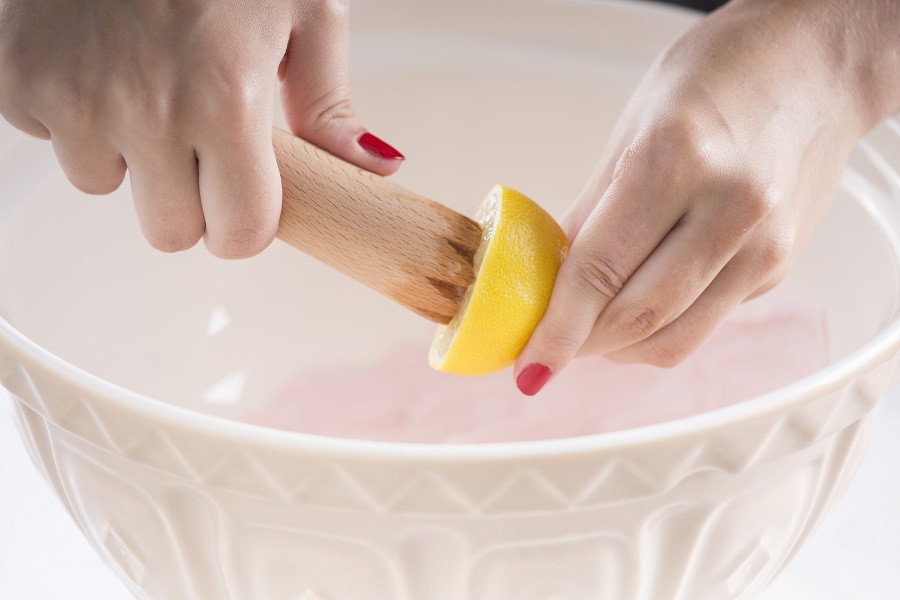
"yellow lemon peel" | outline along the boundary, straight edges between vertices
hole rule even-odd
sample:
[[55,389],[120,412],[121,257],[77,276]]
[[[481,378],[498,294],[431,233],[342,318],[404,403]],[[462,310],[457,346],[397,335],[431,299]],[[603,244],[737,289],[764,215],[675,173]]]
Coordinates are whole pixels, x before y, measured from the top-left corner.
[[566,236],[557,222],[531,199],[512,189],[498,185],[493,187],[479,209],[476,218],[483,228],[482,242],[474,257],[475,281],[466,291],[458,314],[447,326],[438,326],[429,353],[429,365],[440,371],[462,375],[484,375],[510,366],[520,353],[546,310],[559,267],[569,247]]

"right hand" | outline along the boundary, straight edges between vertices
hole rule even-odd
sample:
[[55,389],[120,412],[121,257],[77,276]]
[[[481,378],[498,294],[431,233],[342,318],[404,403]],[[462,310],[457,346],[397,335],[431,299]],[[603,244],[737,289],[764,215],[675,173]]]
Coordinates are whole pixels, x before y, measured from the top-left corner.
[[900,5],[871,0],[849,3],[838,0],[734,0],[687,31],[653,65],[631,99],[612,134],[605,157],[563,222],[573,245],[557,276],[547,311],[518,358],[515,371],[520,389],[533,395],[577,355],[601,354],[620,362],[674,366],[692,354],[738,304],[772,288],[784,276],[816,228],[836,190],[847,159],[861,135],[900,107]]
[[229,258],[248,257],[264,249],[276,235],[281,209],[281,183],[272,146],[273,95],[276,73],[282,80],[282,102],[293,133],[356,165],[385,176],[397,170],[402,156],[359,140],[365,130],[352,109],[348,81],[348,6],[343,0],[266,0],[250,3],[233,0],[81,0],[0,0],[0,115],[26,133],[49,140],[68,179],[82,192],[106,194],[118,188],[128,170],[141,230],[154,247],[167,252],[191,248],[202,236],[213,255]]

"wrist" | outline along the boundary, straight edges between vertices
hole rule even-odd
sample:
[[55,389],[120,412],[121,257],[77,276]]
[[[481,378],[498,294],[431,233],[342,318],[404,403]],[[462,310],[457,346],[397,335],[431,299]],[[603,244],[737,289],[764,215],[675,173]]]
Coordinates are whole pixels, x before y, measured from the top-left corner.
[[857,0],[853,2],[839,3],[848,15],[856,43],[861,47],[858,60],[854,66],[854,82],[860,109],[866,120],[867,128],[871,128],[900,110],[900,3],[894,1],[884,2],[873,0]]
[[805,48],[801,60],[823,66],[828,79],[825,83],[826,100],[840,104],[842,99],[847,99],[846,110],[851,111],[858,122],[860,133],[867,131],[900,109],[900,6],[900,2],[873,0],[800,0],[789,2],[774,0],[734,0],[730,6],[767,13],[766,24],[773,24],[776,29],[796,37]]

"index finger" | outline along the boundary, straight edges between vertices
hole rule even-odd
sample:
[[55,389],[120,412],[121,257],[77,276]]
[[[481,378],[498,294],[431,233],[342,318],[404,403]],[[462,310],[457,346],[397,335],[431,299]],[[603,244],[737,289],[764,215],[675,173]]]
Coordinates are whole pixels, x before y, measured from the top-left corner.
[[590,334],[601,312],[623,287],[629,278],[667,235],[684,214],[685,204],[680,198],[672,197],[672,190],[666,188],[662,178],[640,177],[621,167],[612,183],[589,216],[573,242],[569,253],[559,270],[546,313],[518,358],[514,371],[520,390],[529,395],[537,392],[522,373],[531,365],[543,365],[552,374],[558,373],[573,358]]

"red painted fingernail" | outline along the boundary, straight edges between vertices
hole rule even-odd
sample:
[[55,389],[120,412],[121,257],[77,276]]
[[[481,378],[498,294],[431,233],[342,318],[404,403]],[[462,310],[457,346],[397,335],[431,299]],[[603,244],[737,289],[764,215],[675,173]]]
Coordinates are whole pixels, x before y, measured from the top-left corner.
[[374,135],[368,132],[363,132],[357,139],[358,144],[368,153],[383,159],[394,160],[404,160],[405,156],[393,147]]
[[526,366],[524,370],[519,374],[516,380],[517,386],[522,393],[529,396],[533,396],[539,392],[551,377],[552,373],[548,367],[539,363],[533,363]]

